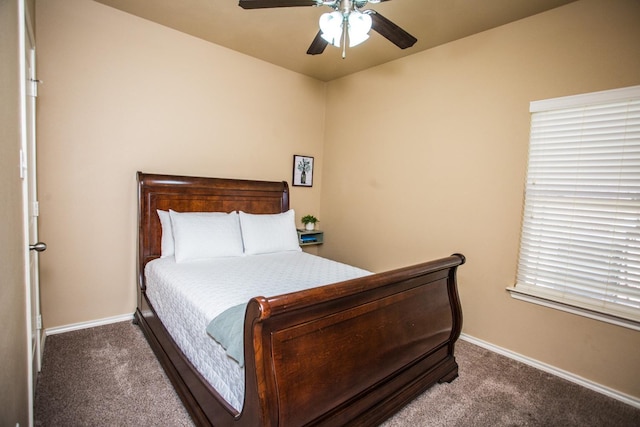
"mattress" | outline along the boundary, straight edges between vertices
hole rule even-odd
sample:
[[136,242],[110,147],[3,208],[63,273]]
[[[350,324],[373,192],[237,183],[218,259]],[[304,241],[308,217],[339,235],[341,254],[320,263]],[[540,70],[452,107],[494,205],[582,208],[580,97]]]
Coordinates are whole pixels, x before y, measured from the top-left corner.
[[241,411],[244,398],[244,369],[227,355],[223,347],[207,334],[206,328],[211,320],[230,307],[247,302],[251,297],[262,296],[269,297],[338,282],[371,274],[365,270],[302,252],[290,251],[270,254],[217,258],[211,260],[177,263],[173,257],[159,258],[148,263],[145,268],[146,282],[146,294],[156,313],[173,339],[188,359],[216,391],[236,410]]

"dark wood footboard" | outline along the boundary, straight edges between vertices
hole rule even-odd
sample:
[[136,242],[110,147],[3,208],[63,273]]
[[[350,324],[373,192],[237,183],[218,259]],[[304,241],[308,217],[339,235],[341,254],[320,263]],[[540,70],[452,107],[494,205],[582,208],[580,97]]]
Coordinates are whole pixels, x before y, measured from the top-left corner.
[[464,256],[454,255],[449,258],[301,292],[270,298],[255,298],[250,302],[245,323],[245,343],[247,383],[247,398],[245,410],[260,414],[259,425],[286,426],[317,425],[372,425],[385,419],[437,381],[450,381],[456,377],[458,367],[453,354],[454,345],[461,331],[462,317],[456,286],[456,267],[464,262]]

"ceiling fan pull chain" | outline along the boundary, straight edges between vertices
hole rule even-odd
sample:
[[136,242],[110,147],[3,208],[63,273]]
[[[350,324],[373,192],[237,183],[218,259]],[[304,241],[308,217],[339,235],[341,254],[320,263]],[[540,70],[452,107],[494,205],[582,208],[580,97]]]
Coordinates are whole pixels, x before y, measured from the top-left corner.
[[347,19],[343,19],[342,36],[342,49],[343,47],[342,55],[342,59],[346,59],[347,36],[348,28],[348,23]]

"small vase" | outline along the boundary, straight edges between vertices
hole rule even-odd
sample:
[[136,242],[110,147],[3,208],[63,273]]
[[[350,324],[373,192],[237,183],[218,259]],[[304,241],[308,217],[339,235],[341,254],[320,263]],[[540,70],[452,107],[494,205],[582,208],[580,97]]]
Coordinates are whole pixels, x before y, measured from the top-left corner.
[[315,224],[313,223],[306,223],[305,226],[305,230],[309,231],[313,231],[315,227]]

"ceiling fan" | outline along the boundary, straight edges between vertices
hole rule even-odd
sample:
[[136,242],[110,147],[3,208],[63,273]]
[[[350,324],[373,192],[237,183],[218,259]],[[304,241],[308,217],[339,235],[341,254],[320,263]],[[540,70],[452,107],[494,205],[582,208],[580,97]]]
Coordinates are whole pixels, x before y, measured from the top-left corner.
[[416,38],[373,9],[361,9],[368,4],[376,4],[387,0],[239,0],[239,6],[245,9],[253,9],[302,6],[327,6],[333,9],[333,12],[323,14],[320,18],[320,29],[306,53],[314,56],[323,53],[327,45],[331,44],[337,47],[342,47],[342,57],[345,58],[347,44],[352,47],[363,42],[369,37],[368,33],[372,29],[402,49],[413,46],[416,42]]

